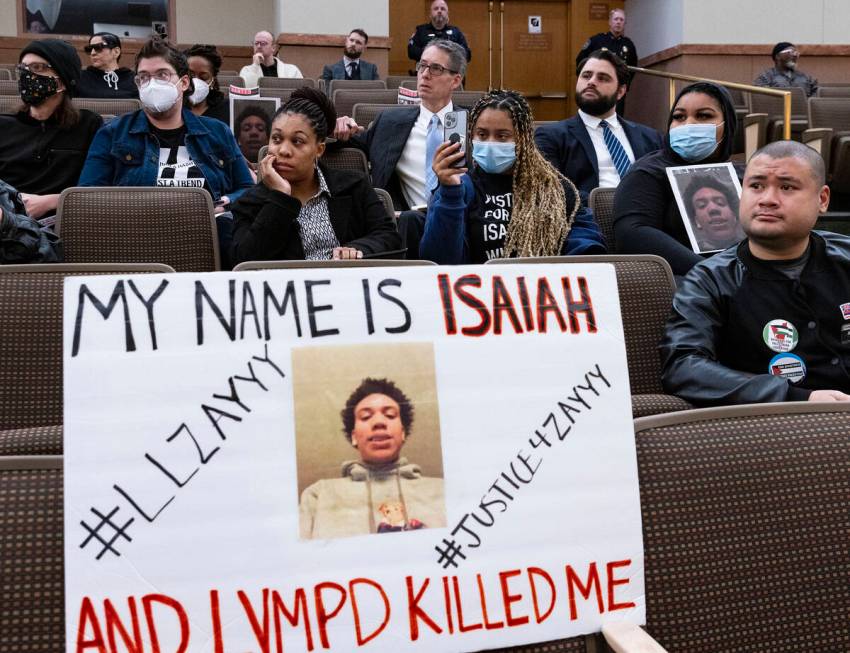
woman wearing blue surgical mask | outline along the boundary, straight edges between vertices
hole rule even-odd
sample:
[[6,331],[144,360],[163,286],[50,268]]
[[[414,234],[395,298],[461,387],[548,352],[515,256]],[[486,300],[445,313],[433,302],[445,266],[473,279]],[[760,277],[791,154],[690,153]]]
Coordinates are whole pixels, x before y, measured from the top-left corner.
[[533,136],[533,116],[525,98],[515,91],[493,90],[479,101],[469,115],[472,168],[453,166],[463,158],[459,143],[444,142],[435,152],[433,165],[439,184],[429,203],[424,235],[420,242],[420,257],[442,264],[479,263],[496,258],[605,253],[603,239],[589,211],[582,207],[576,187],[548,163],[536,147]]
[[[655,254],[667,259],[675,275],[684,275],[703,258],[692,250],[666,171],[668,167],[728,162],[731,156],[737,121],[733,104],[726,89],[710,82],[699,82],[683,88],[676,99],[668,120],[668,135],[663,149],[642,158],[633,165],[617,189],[614,205],[614,228],[618,254]],[[742,178],[743,168],[737,172]]]

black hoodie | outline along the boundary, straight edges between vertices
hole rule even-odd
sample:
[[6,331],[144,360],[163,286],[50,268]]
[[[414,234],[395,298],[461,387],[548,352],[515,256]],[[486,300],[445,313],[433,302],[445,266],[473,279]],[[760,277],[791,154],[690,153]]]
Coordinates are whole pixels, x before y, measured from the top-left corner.
[[[724,116],[724,136],[711,156],[699,161],[686,161],[673,151],[669,142],[669,126],[672,120],[672,109],[668,118],[668,132],[663,149],[642,158],[633,165],[618,187],[614,204],[614,226],[617,252],[624,254],[655,254],[667,259],[675,275],[684,275],[703,258],[692,250],[666,171],[667,167],[724,162],[729,160],[734,142],[737,120],[732,100],[725,88],[708,82],[698,82],[682,89],[673,106],[677,105],[681,96],[691,92],[705,93],[717,100]],[[737,172],[742,178],[743,169]]]

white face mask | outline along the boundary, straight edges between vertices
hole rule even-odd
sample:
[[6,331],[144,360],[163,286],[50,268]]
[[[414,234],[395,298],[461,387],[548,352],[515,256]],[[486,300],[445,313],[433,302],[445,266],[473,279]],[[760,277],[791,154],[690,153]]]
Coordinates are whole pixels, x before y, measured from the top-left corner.
[[198,78],[194,78],[193,82],[195,90],[189,98],[190,103],[193,105],[197,105],[205,101],[210,91],[210,87],[208,83]]
[[144,108],[153,113],[164,113],[173,107],[176,103],[180,95],[178,88],[173,84],[167,81],[162,81],[155,79],[151,79],[148,84],[139,89],[139,98]]

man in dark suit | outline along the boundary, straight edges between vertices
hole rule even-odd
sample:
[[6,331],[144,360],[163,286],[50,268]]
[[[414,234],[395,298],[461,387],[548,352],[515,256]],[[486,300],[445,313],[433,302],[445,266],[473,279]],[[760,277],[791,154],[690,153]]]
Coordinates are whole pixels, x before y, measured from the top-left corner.
[[321,78],[327,81],[335,79],[374,80],[379,79],[378,70],[375,64],[362,60],[361,56],[365,52],[368,42],[368,36],[364,30],[357,28],[350,32],[345,42],[343,58],[332,65],[325,65],[322,73]]
[[664,138],[654,129],[623,119],[616,114],[616,102],[626,94],[629,75],[627,66],[619,57],[606,50],[597,50],[580,63],[577,71],[576,102],[579,108],[578,115],[556,123],[542,126],[536,130],[535,140],[539,148],[550,162],[576,185],[585,201],[591,190],[597,187],[616,187],[634,161],[662,147]]

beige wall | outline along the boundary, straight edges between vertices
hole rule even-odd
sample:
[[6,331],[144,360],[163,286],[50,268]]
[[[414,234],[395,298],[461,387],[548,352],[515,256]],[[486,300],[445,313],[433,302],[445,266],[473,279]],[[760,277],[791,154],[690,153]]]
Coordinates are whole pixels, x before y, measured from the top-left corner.
[[[181,43],[212,43],[218,45],[249,45],[252,41],[254,34],[261,29],[271,29],[274,22],[274,0],[242,0],[222,2],[207,2],[203,0],[176,0],[177,41]],[[210,11],[214,4],[216,11]]]
[[[370,36],[387,36],[389,32],[389,0],[357,0],[357,2],[343,2],[339,0],[277,0],[277,31],[288,33],[327,34],[346,34],[355,27],[363,28]],[[399,2],[405,0],[393,0]]]
[[19,0],[0,0],[0,36],[17,36],[17,21],[18,21],[16,9]]

